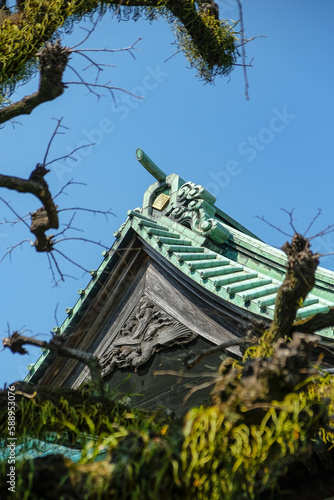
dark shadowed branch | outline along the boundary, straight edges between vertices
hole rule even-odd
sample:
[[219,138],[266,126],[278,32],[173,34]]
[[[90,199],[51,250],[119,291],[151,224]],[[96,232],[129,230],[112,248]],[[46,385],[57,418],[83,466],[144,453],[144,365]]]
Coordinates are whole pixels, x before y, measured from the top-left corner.
[[284,281],[278,291],[275,306],[274,318],[270,328],[270,333],[274,339],[289,335],[296,316],[297,311],[301,306],[306,297],[315,284],[315,272],[319,262],[319,255],[311,253],[309,241],[301,235],[297,233],[293,236],[291,244],[287,242],[283,245],[282,249],[286,254],[288,258],[286,274]]
[[30,345],[49,350],[60,356],[61,356],[73,359],[85,364],[89,369],[94,387],[98,396],[103,396],[104,391],[103,386],[103,381],[101,373],[101,367],[97,358],[92,354],[72,348],[64,346],[60,337],[54,336],[50,342],[39,340],[35,338],[21,335],[17,332],[13,332],[11,336],[3,339],[3,346],[9,348],[14,353],[18,353],[23,355],[28,353],[24,346],[26,345]]
[[189,369],[194,367],[204,359],[209,356],[217,353],[227,349],[234,346],[238,346],[242,344],[249,344],[252,342],[245,339],[232,339],[234,340],[229,340],[222,343],[209,349],[200,352],[195,355],[191,353],[185,357],[184,362],[185,366]]
[[296,321],[293,325],[292,332],[298,331],[304,333],[313,333],[318,331],[322,329],[334,326],[334,308],[330,308],[327,312],[323,313],[319,313],[314,315],[310,318],[303,320]]
[[25,97],[21,100],[6,107],[0,109],[0,124],[24,114],[30,114],[36,107],[45,102],[50,101],[58,97],[64,92],[65,86],[62,82],[63,74],[67,64],[70,51],[67,47],[61,47],[59,39],[53,44],[49,43],[36,55],[39,61],[39,70],[40,74],[39,87],[37,92]]

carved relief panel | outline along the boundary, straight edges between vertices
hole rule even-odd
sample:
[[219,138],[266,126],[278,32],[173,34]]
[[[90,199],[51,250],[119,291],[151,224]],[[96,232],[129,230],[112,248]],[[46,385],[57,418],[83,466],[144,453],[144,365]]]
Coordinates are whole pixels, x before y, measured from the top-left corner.
[[110,347],[104,353],[99,360],[103,370],[101,375],[106,376],[117,368],[134,368],[135,370],[149,360],[157,350],[177,344],[188,343],[198,336],[188,328],[183,325],[167,314],[147,297],[144,294],[137,304],[134,310],[120,330]]

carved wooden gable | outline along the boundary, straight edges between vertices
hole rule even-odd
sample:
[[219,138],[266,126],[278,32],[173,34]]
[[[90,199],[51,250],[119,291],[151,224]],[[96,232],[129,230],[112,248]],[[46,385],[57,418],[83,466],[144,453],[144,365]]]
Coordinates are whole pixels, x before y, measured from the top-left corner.
[[[114,234],[116,240],[109,252],[103,252],[103,261],[98,270],[92,272],[92,279],[86,288],[78,290],[80,297],[75,306],[67,309],[68,316],[62,325],[54,327],[54,332],[69,346],[94,353],[100,361],[106,383],[112,387],[120,386],[124,392],[143,394],[142,399],[137,399],[140,405],[149,408],[164,405],[177,412],[189,390],[186,379],[168,375],[172,371],[182,370],[184,357],[191,350],[197,351],[236,338],[251,321],[260,320],[269,323],[273,318],[276,295],[285,274],[286,259],[283,253],[262,242],[215,206],[215,197],[200,185],[185,181],[175,174],[165,175],[140,149],[137,158],[159,181],[150,186],[144,195],[143,206],[129,211],[127,219]],[[88,370],[73,360],[56,358],[50,353],[44,353],[32,368],[25,380],[53,386],[78,387],[87,380]],[[319,268],[317,272],[316,284],[298,312],[297,319],[303,319],[334,307],[334,273]],[[216,371],[222,358],[221,354],[211,358],[203,368]],[[203,387],[202,366],[194,374],[193,383]],[[330,338],[334,337],[333,329],[329,328],[319,333]],[[238,349],[230,348],[234,355],[238,355]],[[165,371],[164,377],[155,373]]]
[[118,368],[132,368],[135,370],[149,360],[153,354],[161,349],[190,342],[198,335],[173,318],[159,307],[144,294],[138,302],[134,310],[122,327],[120,331],[113,341],[111,345],[100,358],[100,363],[103,369],[102,376],[106,376]]

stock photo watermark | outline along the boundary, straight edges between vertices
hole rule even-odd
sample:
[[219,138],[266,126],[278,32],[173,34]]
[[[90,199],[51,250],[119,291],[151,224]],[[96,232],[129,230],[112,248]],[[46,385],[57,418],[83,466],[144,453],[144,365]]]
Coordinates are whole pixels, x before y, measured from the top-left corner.
[[217,197],[222,189],[225,189],[230,183],[232,179],[244,171],[243,162],[250,163],[254,161],[259,153],[265,150],[268,145],[273,142],[277,134],[281,134],[297,115],[293,114],[288,111],[287,106],[285,106],[281,109],[275,108],[272,109],[272,115],[267,126],[260,129],[256,135],[249,135],[247,139],[240,142],[237,148],[238,159],[229,160],[221,170],[215,172],[210,170],[209,176],[213,181],[206,183],[204,187],[215,196]]
[[7,396],[7,421],[8,425],[7,450],[8,454],[7,461],[9,468],[9,470],[6,476],[7,480],[8,487],[8,491],[15,493],[16,479],[16,435],[15,437],[16,431],[15,404],[15,386],[13,385],[8,387]]
[[[67,145],[65,148],[66,154],[71,155],[62,162],[57,162],[53,165],[52,170],[61,183],[66,175],[71,175],[74,170],[79,167],[83,159],[89,157],[94,149],[103,142],[105,136],[115,132],[118,123],[108,117],[104,117],[99,122],[97,126],[89,130],[85,129],[81,130],[82,139],[74,145]],[[156,65],[154,69],[150,66],[146,66],[145,70],[145,74],[140,85],[137,85],[131,89],[131,93],[122,93],[116,101],[116,106],[110,105],[110,111],[117,116],[117,120],[124,121],[129,117],[132,111],[136,109],[150,93],[158,88],[169,75],[169,73],[162,71],[159,65]],[[74,150],[76,153],[71,154]]]

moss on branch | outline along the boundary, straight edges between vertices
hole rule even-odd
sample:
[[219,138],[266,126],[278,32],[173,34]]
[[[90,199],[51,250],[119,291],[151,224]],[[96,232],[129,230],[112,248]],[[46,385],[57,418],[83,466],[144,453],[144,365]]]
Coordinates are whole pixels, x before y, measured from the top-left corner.
[[286,242],[282,249],[287,255],[288,259],[285,279],[278,291],[275,306],[274,318],[269,331],[273,341],[280,338],[290,335],[291,331],[298,309],[302,306],[303,302],[315,284],[315,272],[319,262],[319,255],[311,252],[309,241],[300,234],[296,233],[293,238],[291,243]]
[[45,43],[51,39],[59,29],[80,19],[84,16],[90,16],[97,12],[103,14],[108,8],[127,19],[131,16],[136,20],[141,14],[151,19],[161,15],[177,30],[180,48],[184,49],[192,65],[197,67],[201,76],[209,82],[217,72],[225,74],[231,71],[236,55],[236,37],[231,26],[224,21],[220,22],[211,13],[204,13],[197,9],[200,3],[192,0],[123,0],[121,7],[119,0],[25,0],[22,9],[11,14],[5,11],[0,19],[0,95],[5,100],[13,91],[17,82],[27,80],[36,70],[38,53]]
[[[21,383],[15,385],[16,398],[17,446],[31,439],[50,440],[51,436],[56,436],[56,442],[81,450],[81,459],[76,464],[58,455],[51,455],[47,458],[17,462],[17,473],[20,478],[17,497],[27,492],[32,500],[39,498],[52,499],[68,494],[78,499],[93,498],[112,498],[116,500],[150,498],[163,498],[167,500],[235,500],[259,498],[260,493],[265,491],[266,499],[288,467],[311,455],[315,437],[320,437],[324,448],[334,442],[334,433],[326,428],[334,409],[334,389],[333,376],[318,374],[309,365],[309,357],[315,337],[296,334],[292,342],[280,340],[274,344],[272,359],[250,358],[244,363],[237,363],[231,359],[223,363],[219,372],[211,406],[191,409],[183,420],[171,420],[162,413],[152,413],[125,407],[112,400],[97,398],[88,390],[78,391],[67,389],[52,390]],[[7,391],[0,393],[0,431],[3,436],[7,425]],[[4,481],[0,487],[0,495],[5,485]],[[53,485],[52,491],[48,486],[49,480]]]

